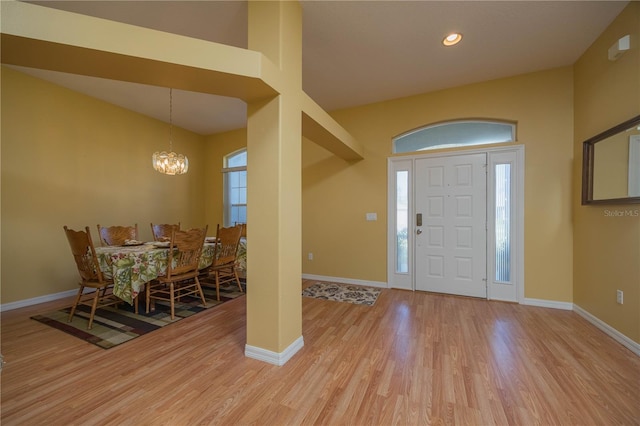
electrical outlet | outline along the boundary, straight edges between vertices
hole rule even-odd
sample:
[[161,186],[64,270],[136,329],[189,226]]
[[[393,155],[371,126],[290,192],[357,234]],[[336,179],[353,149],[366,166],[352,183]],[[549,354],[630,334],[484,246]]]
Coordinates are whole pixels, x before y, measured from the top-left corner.
[[623,291],[621,290],[617,290],[617,303],[619,304],[623,304]]
[[308,254],[308,260],[311,260],[309,261],[313,260],[313,254],[314,253],[310,252]]

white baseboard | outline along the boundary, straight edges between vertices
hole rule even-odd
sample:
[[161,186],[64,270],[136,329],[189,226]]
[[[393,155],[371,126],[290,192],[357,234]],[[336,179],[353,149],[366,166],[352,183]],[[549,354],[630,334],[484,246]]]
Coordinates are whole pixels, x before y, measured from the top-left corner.
[[524,298],[521,302],[521,304],[531,306],[550,308],[556,309],[567,310],[573,310],[574,305],[570,302],[562,302],[542,299]]
[[302,274],[303,279],[323,281],[355,285],[364,286],[384,288],[389,288],[386,282],[371,281],[338,277],[325,276],[309,274]]
[[573,310],[588,321],[637,355],[640,356],[640,344],[634,341],[606,323],[593,315],[579,306],[575,304],[573,306]]
[[52,301],[76,295],[78,291],[77,289],[61,292],[37,297],[4,304],[0,305],[0,310],[2,312],[20,308],[38,304]]
[[304,346],[303,336],[302,335],[286,348],[283,352],[279,353],[246,344],[245,347],[245,356],[250,358],[269,363],[274,365],[281,366],[285,364],[290,359]]

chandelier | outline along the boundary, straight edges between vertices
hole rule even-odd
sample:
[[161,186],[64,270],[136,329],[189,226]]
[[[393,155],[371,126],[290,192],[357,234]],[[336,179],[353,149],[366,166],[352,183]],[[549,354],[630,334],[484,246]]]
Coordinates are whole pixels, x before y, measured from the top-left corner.
[[164,151],[160,152],[155,152],[152,157],[153,168],[157,171],[169,175],[185,174],[188,170],[188,158],[182,154],[176,154],[172,149],[172,90],[170,87],[170,124],[169,152]]

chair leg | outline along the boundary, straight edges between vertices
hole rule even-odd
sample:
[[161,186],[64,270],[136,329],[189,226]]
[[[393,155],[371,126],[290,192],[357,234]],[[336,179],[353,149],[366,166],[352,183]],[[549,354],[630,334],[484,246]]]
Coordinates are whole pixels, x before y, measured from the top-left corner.
[[220,286],[219,271],[216,271],[215,274],[216,285],[216,289],[217,301],[220,301],[220,293],[219,288]]
[[87,329],[91,330],[94,318],[95,312],[97,308],[98,301],[100,297],[100,290],[96,289],[94,297],[92,306],[88,325]]
[[206,307],[206,300],[201,286],[199,282],[198,277],[195,277],[195,278],[197,289],[199,293],[204,306]]
[[146,311],[147,315],[149,313],[150,305],[150,291],[151,283],[147,283],[145,287],[146,287],[145,291],[146,295]]
[[170,303],[171,319],[172,321],[175,317],[175,296],[174,292],[175,290],[174,284],[172,281],[170,284]]
[[84,286],[82,285],[81,284],[76,298],[74,303],[72,307],[68,318],[68,322],[71,322],[77,307],[79,303],[84,290]]
[[236,282],[240,291],[240,292],[244,292],[243,291],[239,278],[238,273],[236,268],[234,266],[233,270],[233,274],[234,272]]

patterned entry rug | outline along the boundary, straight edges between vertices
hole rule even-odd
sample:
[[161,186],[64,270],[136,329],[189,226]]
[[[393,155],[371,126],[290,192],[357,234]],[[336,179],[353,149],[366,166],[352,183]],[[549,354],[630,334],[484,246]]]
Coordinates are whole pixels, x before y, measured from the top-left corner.
[[[203,306],[200,299],[187,296],[175,304],[175,319],[171,320],[169,302],[156,301],[156,309],[146,315],[144,297],[139,298],[139,313],[135,314],[134,307],[125,302],[116,306],[110,306],[97,309],[91,331],[87,329],[90,307],[82,305],[78,306],[71,323],[67,322],[70,307],[31,317],[33,319],[103,348],[108,349],[131,340],[135,338],[186,318],[208,309],[214,308],[228,301],[233,300],[246,294],[239,291],[236,285],[220,286],[220,301],[216,300],[215,282],[212,287],[203,286],[207,305]],[[208,280],[200,280],[204,283],[210,284]],[[247,289],[243,281],[243,290]]]
[[326,300],[338,301],[371,306],[375,303],[381,291],[379,288],[364,287],[352,285],[321,282],[317,282],[303,290],[302,295],[308,297]]

